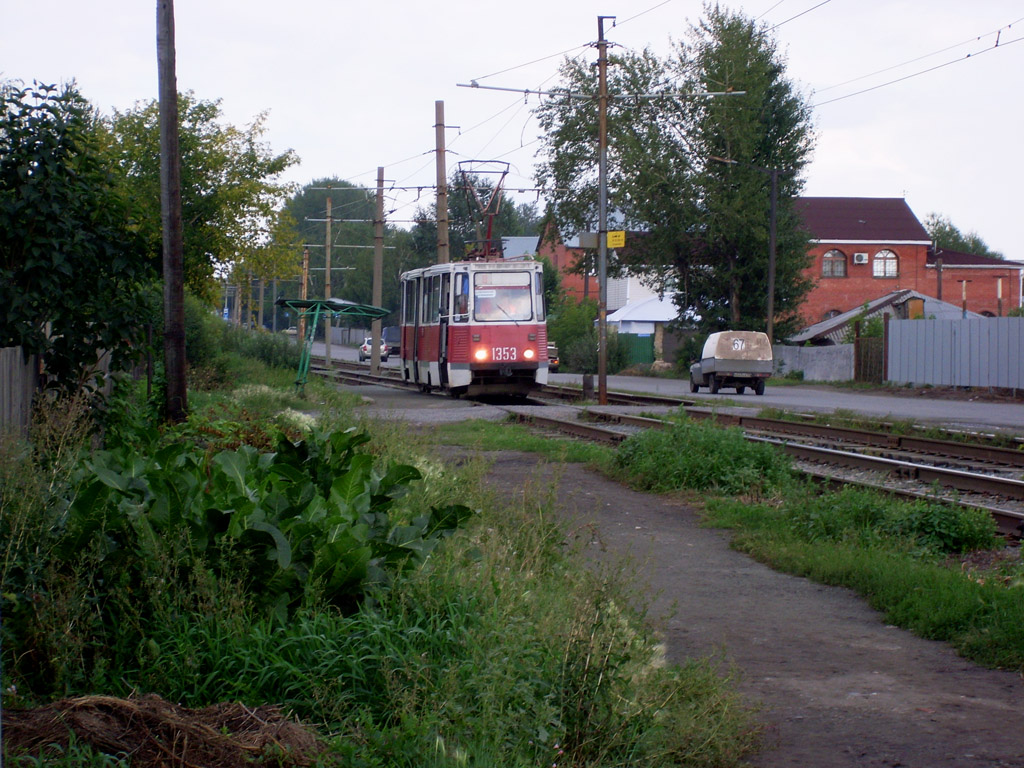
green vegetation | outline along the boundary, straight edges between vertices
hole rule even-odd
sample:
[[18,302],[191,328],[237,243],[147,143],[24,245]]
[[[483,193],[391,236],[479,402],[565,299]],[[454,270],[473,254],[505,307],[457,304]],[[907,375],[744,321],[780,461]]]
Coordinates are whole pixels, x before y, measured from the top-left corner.
[[[288,368],[269,369],[220,351],[207,360],[209,367],[251,372],[261,383],[203,392],[184,425],[157,427],[140,385],[124,381],[112,401],[103,450],[88,451],[92,422],[83,401],[53,402],[39,412],[28,443],[7,436],[0,446],[0,599],[2,603],[3,707],[29,707],[70,695],[151,693],[192,708],[234,700],[250,706],[272,703],[317,728],[325,752],[319,764],[368,767],[482,765],[735,766],[755,743],[756,729],[719,668],[698,659],[681,667],[665,666],[660,645],[644,621],[642,597],[628,591],[628,573],[588,570],[554,521],[548,488],[532,488],[519,499],[499,498],[480,481],[487,466],[478,458],[453,471],[437,460],[435,441],[391,424],[360,423],[352,406],[315,385],[306,389],[313,403],[294,400]],[[75,741],[48,754],[7,760],[12,765],[118,765],[119,757]],[[501,427],[519,449],[548,445],[554,459],[606,460],[609,452],[531,436],[525,426]],[[460,437],[498,448],[496,425],[470,425]],[[192,372],[197,380],[222,382],[201,363]]]
[[616,461],[619,476],[641,490],[659,492],[684,488],[703,491],[710,490],[725,494],[748,494],[758,497],[775,495],[791,478],[789,459],[768,445],[748,442],[739,428],[721,428],[706,420],[681,420],[662,430],[647,430],[633,435],[620,445]]
[[737,428],[720,429],[704,421],[680,424],[666,431],[642,433],[622,443],[616,458],[617,476],[643,490],[710,490],[722,495],[706,502],[708,524],[735,530],[734,546],[777,569],[857,590],[892,623],[925,637],[950,642],[961,654],[982,664],[1024,671],[1024,566],[1018,561],[982,571],[960,567],[962,554],[997,549],[995,524],[987,513],[938,500],[901,501],[871,490],[823,491],[819,486],[798,482],[790,472],[787,458],[772,447],[745,443]]

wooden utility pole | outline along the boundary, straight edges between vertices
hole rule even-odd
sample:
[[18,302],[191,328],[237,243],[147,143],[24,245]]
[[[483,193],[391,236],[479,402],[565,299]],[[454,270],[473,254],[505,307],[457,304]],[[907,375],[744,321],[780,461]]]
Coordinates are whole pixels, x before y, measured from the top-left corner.
[[[372,304],[378,308],[382,303],[383,242],[384,194],[384,167],[378,167],[377,174],[376,210],[374,223],[375,233],[374,241],[375,245],[373,267],[372,294]],[[372,340],[371,365],[371,372],[375,375],[379,374],[380,368],[381,326],[381,318],[375,318],[372,322],[371,330]]]
[[436,181],[437,189],[436,208],[438,247],[438,263],[442,264],[450,262],[448,205],[447,198],[445,133],[444,112],[444,101],[435,101],[435,135],[436,157]]
[[[328,193],[326,204],[326,230],[325,253],[325,299],[331,299],[331,251],[332,229],[332,199]],[[332,314],[328,311],[325,315],[325,358],[326,366],[329,370],[331,366],[331,336]]]
[[157,42],[160,142],[161,214],[163,239],[162,252],[164,287],[164,357],[166,380],[165,403],[165,418],[173,422],[183,422],[187,416],[187,403],[184,319],[183,237],[176,73],[173,0],[157,0]]

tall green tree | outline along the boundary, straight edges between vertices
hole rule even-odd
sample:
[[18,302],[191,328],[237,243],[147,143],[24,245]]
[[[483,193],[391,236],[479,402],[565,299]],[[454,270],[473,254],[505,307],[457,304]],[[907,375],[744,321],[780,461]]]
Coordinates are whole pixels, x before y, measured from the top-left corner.
[[[267,243],[269,225],[290,189],[279,177],[299,159],[291,149],[276,155],[264,141],[266,114],[259,114],[248,127],[239,128],[224,122],[219,101],[203,101],[190,92],[179,94],[179,137],[184,238],[184,270],[186,289],[212,300],[217,292],[217,275],[229,272],[236,261]],[[160,253],[161,234],[159,196],[159,109],[156,101],[138,104],[129,110],[104,119],[107,150],[137,220],[137,231],[154,257]]]
[[[480,241],[486,239],[488,222],[483,210],[494,211],[490,237],[499,240],[503,237],[536,235],[538,231],[539,219],[535,205],[530,203],[516,203],[502,191],[502,197],[497,201],[493,200],[497,190],[494,180],[485,175],[469,173],[464,176],[457,171],[451,174],[448,184],[449,249],[452,260],[458,260]],[[429,263],[437,262],[437,207],[435,202],[417,209],[415,216],[416,222],[412,230],[415,250]]]
[[[284,212],[294,220],[295,240],[302,246],[309,246],[310,270],[309,297],[323,297],[324,291],[327,198],[331,198],[332,296],[362,303],[372,303],[372,283],[375,237],[373,221],[376,214],[375,191],[334,177],[315,180],[298,191],[285,203]],[[384,237],[382,305],[396,312],[400,304],[400,275],[404,271],[433,263],[437,256],[426,258],[416,252],[412,232],[385,223]]]
[[776,205],[775,314],[783,321],[775,326],[783,338],[793,326],[799,305],[812,285],[802,274],[808,263],[807,238],[794,211],[794,203],[803,185],[801,172],[809,161],[813,140],[809,107],[785,75],[784,62],[767,28],[742,15],[709,6],[706,17],[696,28],[690,48],[679,50],[678,68],[705,92],[742,92],[743,96],[725,96],[700,102],[694,151],[701,160],[697,183],[700,193],[701,222],[699,258],[680,260],[677,271],[686,273],[690,291],[689,302],[709,330],[733,327],[764,330],[766,323],[766,279],[769,256],[770,174],[775,171],[778,185]]
[[156,273],[154,255],[144,249],[114,177],[103,163],[90,107],[74,86],[17,88],[12,84],[0,84],[0,346],[21,346],[27,354],[41,354],[50,384],[71,391],[93,382],[101,352],[109,354],[113,371],[135,363],[149,310],[147,304]]
[[927,215],[924,220],[923,225],[937,248],[1000,259],[1004,258],[1003,254],[992,250],[978,233],[973,231],[964,233],[952,223],[949,217],[934,212]]
[[[792,209],[813,142],[808,106],[785,76],[785,66],[768,29],[741,15],[708,4],[704,18],[690,31],[689,40],[675,44],[672,55],[663,61],[650,52],[616,52],[609,60],[607,199],[611,226],[635,230],[609,272],[621,270],[653,277],[673,292],[682,319],[694,319],[706,331],[731,327],[762,330],[766,324],[769,223],[769,170],[778,169],[775,326],[780,337],[793,324],[797,307],[811,285],[802,274],[807,262],[807,240]],[[564,96],[550,98],[536,110],[545,135],[538,183],[560,190],[554,197],[554,216],[563,235],[595,227],[598,218],[596,78],[584,62],[567,61],[562,70]]]

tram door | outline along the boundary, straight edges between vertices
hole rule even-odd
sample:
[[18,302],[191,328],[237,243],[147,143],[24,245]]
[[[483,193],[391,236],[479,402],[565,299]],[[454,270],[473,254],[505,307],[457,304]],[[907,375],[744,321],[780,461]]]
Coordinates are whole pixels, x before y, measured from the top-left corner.
[[[411,348],[409,363],[411,379],[414,383],[419,383],[419,353],[420,317],[421,313],[420,306],[421,297],[420,284],[421,278],[417,277],[409,279],[405,282],[405,289],[404,296],[405,306],[404,318],[409,330],[406,337]],[[407,364],[403,359],[403,365]]]
[[447,387],[449,378],[448,373],[448,329],[450,321],[451,301],[451,273],[444,273],[440,278],[440,303],[438,319],[439,325],[439,382],[442,387]]

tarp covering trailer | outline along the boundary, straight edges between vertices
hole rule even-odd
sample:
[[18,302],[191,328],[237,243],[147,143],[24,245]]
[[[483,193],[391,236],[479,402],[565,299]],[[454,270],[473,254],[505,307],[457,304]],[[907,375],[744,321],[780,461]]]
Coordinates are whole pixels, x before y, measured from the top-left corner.
[[765,380],[771,376],[773,369],[773,355],[770,341],[765,333],[748,331],[724,331],[710,334],[704,345],[700,361],[693,364],[690,369],[690,392],[698,392],[701,387],[707,387],[713,395],[722,387],[735,388],[737,394],[742,394],[749,385],[758,396],[764,394]]

